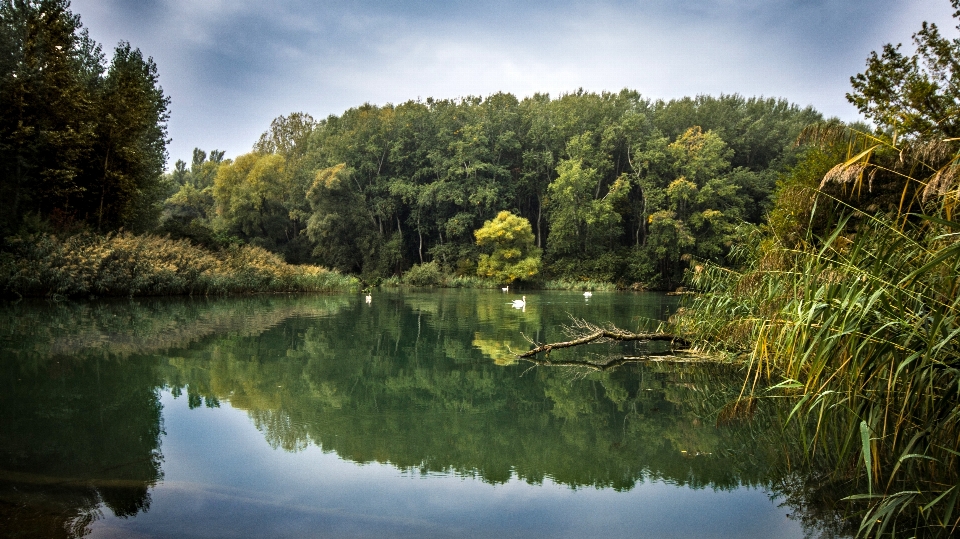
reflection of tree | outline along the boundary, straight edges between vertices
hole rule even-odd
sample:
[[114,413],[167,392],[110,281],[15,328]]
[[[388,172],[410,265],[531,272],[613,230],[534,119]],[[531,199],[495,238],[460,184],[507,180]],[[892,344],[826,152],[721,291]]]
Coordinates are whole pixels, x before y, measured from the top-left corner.
[[98,518],[101,503],[118,516],[127,517],[149,509],[150,503],[149,490],[161,477],[160,461],[161,408],[157,395],[157,361],[140,358],[135,361],[86,360],[62,356],[50,358],[47,367],[25,372],[16,361],[4,361],[0,367],[4,386],[0,394],[0,510],[5,528],[25,536],[46,537],[68,537],[85,535],[88,525]]
[[173,348],[185,347],[208,338],[225,334],[256,335],[288,318],[299,316],[322,316],[332,314],[349,301],[346,297],[321,296],[294,302],[269,297],[236,299],[150,299],[123,301],[119,300],[93,303],[71,303],[27,302],[9,303],[0,308],[0,325],[12,335],[17,335],[19,343],[7,353],[16,355],[22,365],[33,362],[41,366],[54,357],[82,354],[88,357],[127,357],[134,354],[154,353]]
[[[129,311],[113,306],[68,307],[10,351],[15,360],[4,364],[0,424],[0,510],[25,528],[47,522],[60,530],[72,524],[78,536],[95,517],[101,501],[117,515],[132,515],[149,507],[149,488],[159,477],[159,411],[155,388],[167,386],[176,397],[184,393],[191,407],[229,405],[246,411],[272,446],[295,452],[314,444],[355,462],[386,462],[405,470],[454,473],[497,484],[513,477],[535,484],[548,479],[574,487],[591,486],[629,490],[639,482],[654,480],[697,488],[730,489],[744,485],[765,487],[783,495],[805,525],[843,532],[846,521],[839,518],[843,485],[820,484],[818,471],[834,465],[825,452],[809,463],[796,459],[805,452],[797,432],[782,429],[789,401],[764,401],[750,409],[751,421],[739,421],[735,413],[718,428],[715,418],[741,393],[742,375],[722,365],[633,364],[602,372],[496,364],[488,357],[510,336],[497,332],[500,326],[549,342],[569,315],[544,303],[524,314],[508,308],[504,295],[472,292],[425,295],[380,294],[369,307],[359,297],[265,298],[211,302],[131,303]],[[163,359],[135,355],[124,348],[84,352],[72,359],[50,353],[43,341],[63,334],[106,335],[125,327],[111,323],[114,316],[127,320],[125,329],[174,346]],[[180,332],[164,338],[163,329],[204,322],[214,325],[185,340]],[[589,347],[607,358],[635,354],[635,347],[618,345]],[[582,348],[552,351],[555,361],[583,354]],[[615,320],[630,320],[613,305],[597,314]],[[28,318],[42,316],[22,307],[13,307]],[[0,323],[13,323],[14,316],[0,311]],[[92,330],[70,316],[87,316]]]
[[[514,475],[535,483],[547,477],[572,486],[611,486],[627,489],[645,478],[658,478],[679,484],[732,488],[741,484],[760,484],[762,476],[747,467],[735,473],[715,456],[718,439],[724,436],[705,415],[691,414],[689,401],[696,392],[679,386],[679,404],[671,403],[665,373],[635,366],[620,371],[576,376],[544,369],[521,376],[526,366],[499,367],[488,360],[478,328],[495,328],[496,308],[502,317],[510,315],[502,295],[489,296],[486,305],[439,294],[408,297],[380,295],[372,308],[356,304],[337,317],[290,320],[257,336],[231,336],[192,351],[171,363],[170,377],[208,401],[229,399],[233,406],[247,410],[272,445],[294,451],[313,443],[358,462],[379,461],[423,471],[451,471],[498,483]],[[474,348],[454,347],[453,343],[473,342]],[[553,316],[567,318],[562,310]]]

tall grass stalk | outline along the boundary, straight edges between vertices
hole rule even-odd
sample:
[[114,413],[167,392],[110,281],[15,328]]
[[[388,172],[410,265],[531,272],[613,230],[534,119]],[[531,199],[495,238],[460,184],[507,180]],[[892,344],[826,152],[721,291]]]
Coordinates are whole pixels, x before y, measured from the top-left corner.
[[[807,455],[827,452],[836,455],[835,480],[849,482],[852,503],[864,509],[860,529],[861,536],[874,537],[889,535],[947,536],[960,530],[960,301],[960,223],[928,215],[887,220],[859,214],[858,225],[843,221],[821,242],[792,247],[756,230],[741,251],[745,269],[736,271],[708,265],[696,267],[690,283],[701,293],[675,319],[685,333],[695,337],[700,346],[736,353],[748,363],[751,373],[743,391],[755,395],[785,394],[797,399],[790,419],[808,427]],[[771,390],[756,381],[775,375],[784,381]]]

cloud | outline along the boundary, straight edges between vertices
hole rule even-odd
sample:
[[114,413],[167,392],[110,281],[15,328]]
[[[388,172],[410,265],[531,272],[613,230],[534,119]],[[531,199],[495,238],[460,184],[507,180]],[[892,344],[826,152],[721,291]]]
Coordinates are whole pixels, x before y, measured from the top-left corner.
[[655,0],[527,2],[520,3],[492,0],[457,2],[290,0],[268,4],[247,0],[73,0],[73,7],[95,38],[109,48],[123,38],[156,59],[164,89],[172,98],[171,159],[188,158],[193,147],[226,149],[230,157],[247,151],[275,116],[301,110],[320,118],[366,102],[381,104],[431,96],[441,98],[509,91],[521,97],[538,92],[561,93],[582,88],[595,91],[635,88],[649,98],[672,98],[686,95],[730,93],[784,97],[804,106],[809,104],[828,114],[854,120],[856,111],[844,100],[850,76],[862,70],[867,54],[888,42],[907,42],[922,20],[947,21],[943,29],[951,28],[949,2],[874,0],[704,0],[685,2]]

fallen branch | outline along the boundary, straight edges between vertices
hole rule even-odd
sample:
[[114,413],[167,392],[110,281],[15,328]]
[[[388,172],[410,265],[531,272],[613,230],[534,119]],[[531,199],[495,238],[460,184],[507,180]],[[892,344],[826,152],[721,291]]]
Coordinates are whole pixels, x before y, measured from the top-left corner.
[[690,345],[687,341],[675,335],[660,333],[634,333],[616,329],[596,329],[595,331],[570,341],[546,344],[542,344],[528,351],[518,355],[519,358],[528,358],[543,353],[549,354],[551,350],[578,346],[600,340],[631,341],[665,341],[674,344],[676,348],[685,348]]

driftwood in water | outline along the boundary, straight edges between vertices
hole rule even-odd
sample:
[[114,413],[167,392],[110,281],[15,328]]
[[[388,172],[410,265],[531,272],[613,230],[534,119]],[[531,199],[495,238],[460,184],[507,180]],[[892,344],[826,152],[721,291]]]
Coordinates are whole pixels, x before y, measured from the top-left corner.
[[541,344],[526,352],[519,354],[518,358],[529,358],[545,352],[548,357],[551,350],[577,346],[597,341],[603,342],[610,341],[663,341],[672,343],[678,349],[687,348],[690,344],[679,336],[663,333],[633,333],[615,328],[609,329],[600,328],[578,319],[577,327],[592,330],[589,334],[583,334],[569,341],[555,343]]

